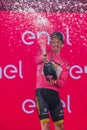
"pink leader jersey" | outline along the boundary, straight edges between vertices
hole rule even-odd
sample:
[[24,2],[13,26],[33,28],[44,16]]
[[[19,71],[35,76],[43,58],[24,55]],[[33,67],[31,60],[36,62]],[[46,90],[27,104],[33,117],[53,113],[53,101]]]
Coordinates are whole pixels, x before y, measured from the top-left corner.
[[43,70],[44,63],[41,58],[42,52],[41,50],[37,55],[36,57],[37,69],[37,78],[36,85],[36,89],[41,88],[45,88],[54,90],[58,91],[58,88],[63,86],[67,78],[69,69],[69,65],[67,61],[60,56],[60,54],[54,53],[50,52],[52,51],[48,52],[47,51],[47,55],[49,60],[50,61],[55,64],[57,73],[57,78],[58,76],[56,83],[54,84],[49,83],[46,79],[44,75]]

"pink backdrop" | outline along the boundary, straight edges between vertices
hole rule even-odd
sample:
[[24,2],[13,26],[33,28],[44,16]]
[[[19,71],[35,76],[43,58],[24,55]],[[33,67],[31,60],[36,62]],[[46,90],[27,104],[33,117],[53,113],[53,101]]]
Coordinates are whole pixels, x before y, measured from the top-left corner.
[[[38,43],[37,45],[37,40],[41,33],[41,31],[45,31],[48,37],[48,45],[49,43],[49,34],[55,31],[59,31],[63,33],[65,38],[65,45],[62,51],[61,55],[69,61],[70,65],[70,69],[68,78],[66,83],[64,87],[59,90],[65,113],[65,130],[87,130],[87,123],[86,125],[87,119],[87,14],[85,13],[36,13],[38,14],[32,13],[27,13],[9,12],[5,12],[1,11],[0,14],[0,130],[33,130],[35,129],[40,130],[40,125],[39,120],[37,114],[35,102],[35,95],[36,71],[35,56],[39,48]],[[51,127],[53,130],[53,125],[51,121]]]

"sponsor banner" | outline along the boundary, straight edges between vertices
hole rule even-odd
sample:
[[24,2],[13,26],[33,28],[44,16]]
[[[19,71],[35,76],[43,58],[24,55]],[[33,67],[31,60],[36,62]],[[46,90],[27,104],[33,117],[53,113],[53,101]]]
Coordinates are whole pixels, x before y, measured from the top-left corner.
[[[62,50],[61,54],[70,64],[69,75],[64,87],[59,90],[61,98],[61,101],[63,105],[65,114],[65,130],[87,130],[86,120],[87,122],[86,110],[87,112],[87,102],[86,104],[87,96],[87,57],[86,59],[87,53],[87,13],[68,13],[70,12],[62,13],[57,12],[55,13],[51,12],[47,13],[43,13],[15,12],[1,11],[0,14],[0,105],[0,129],[3,130],[26,130],[30,129],[32,130],[36,129],[40,130],[40,124],[39,119],[37,113],[35,99],[36,74],[36,68],[35,57],[40,47],[37,42],[37,38],[38,40],[42,34],[47,34],[47,46],[51,45],[50,44],[50,35],[53,31],[57,31],[61,32],[64,36],[64,46]],[[54,124],[51,124],[52,129]]]

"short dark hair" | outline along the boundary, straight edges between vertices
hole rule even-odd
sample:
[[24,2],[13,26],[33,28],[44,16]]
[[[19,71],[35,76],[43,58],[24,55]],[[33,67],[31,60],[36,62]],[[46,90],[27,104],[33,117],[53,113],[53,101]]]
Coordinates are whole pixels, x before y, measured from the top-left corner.
[[64,42],[64,37],[62,33],[58,32],[53,32],[51,35],[51,39],[55,38],[56,36],[63,44]]

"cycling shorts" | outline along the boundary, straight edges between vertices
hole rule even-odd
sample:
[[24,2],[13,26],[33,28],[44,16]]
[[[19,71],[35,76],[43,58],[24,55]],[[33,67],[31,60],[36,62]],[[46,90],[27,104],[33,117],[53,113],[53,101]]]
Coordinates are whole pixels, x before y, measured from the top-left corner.
[[43,122],[51,120],[49,119],[49,115],[51,115],[52,119],[55,124],[62,123],[63,123],[64,117],[64,112],[61,101],[60,100],[59,93],[57,91],[49,89],[39,88],[40,89],[36,89],[36,104],[38,112],[39,117],[42,123]]

